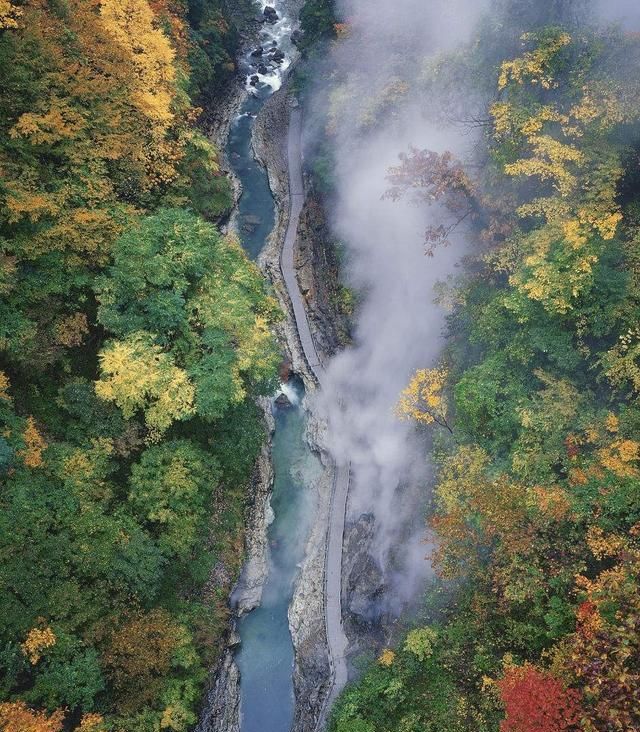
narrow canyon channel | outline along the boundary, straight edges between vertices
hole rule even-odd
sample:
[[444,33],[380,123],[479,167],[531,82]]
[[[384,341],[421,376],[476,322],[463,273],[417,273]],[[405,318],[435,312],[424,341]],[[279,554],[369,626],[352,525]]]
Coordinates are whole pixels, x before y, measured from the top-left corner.
[[[259,606],[239,619],[237,626],[240,642],[234,658],[240,672],[240,727],[242,732],[288,732],[293,722],[295,701],[293,685],[294,651],[289,627],[288,612],[300,563],[304,557],[305,547],[312,521],[315,498],[314,483],[322,472],[319,460],[311,451],[306,440],[306,414],[303,407],[304,385],[296,376],[282,384],[272,400],[274,423],[271,457],[274,474],[274,482],[268,519],[268,574]],[[236,226],[242,245],[253,260],[258,257],[273,228],[275,220],[275,204],[264,167],[254,158],[252,136],[255,119],[267,98],[282,86],[292,59],[291,35],[295,27],[285,5],[277,2],[261,2],[261,6],[274,8],[275,14],[264,13],[266,20],[260,33],[257,46],[249,49],[242,62],[248,94],[230,130],[225,154],[243,191],[237,205]]]

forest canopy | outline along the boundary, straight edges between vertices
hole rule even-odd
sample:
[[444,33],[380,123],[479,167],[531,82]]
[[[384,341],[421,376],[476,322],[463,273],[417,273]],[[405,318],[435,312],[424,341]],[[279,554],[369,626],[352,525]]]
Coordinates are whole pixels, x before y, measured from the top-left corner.
[[191,99],[214,96],[234,70],[238,16],[228,17],[221,3],[132,0],[34,0],[30,2],[0,2],[0,170],[0,597],[3,610],[0,622],[0,729],[20,731],[187,730],[193,726],[207,667],[216,654],[226,618],[227,596],[241,560],[244,501],[264,432],[254,397],[270,391],[279,356],[270,330],[280,314],[259,273],[234,239],[219,232],[218,224],[231,205],[231,185],[220,170],[218,152],[198,126],[200,112]]

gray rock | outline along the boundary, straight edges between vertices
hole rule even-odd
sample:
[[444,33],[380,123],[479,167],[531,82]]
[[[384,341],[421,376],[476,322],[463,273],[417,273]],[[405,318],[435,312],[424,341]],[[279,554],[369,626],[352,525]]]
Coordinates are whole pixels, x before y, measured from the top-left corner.
[[206,697],[204,708],[195,732],[240,732],[240,722],[239,707],[240,701],[239,686],[240,676],[231,651],[227,650],[212,677]]
[[275,400],[275,404],[278,408],[285,409],[289,408],[292,406],[291,402],[287,396],[283,392]]
[[279,17],[275,8],[270,6],[266,6],[263,11],[263,16],[265,22],[273,24],[279,19]]
[[344,545],[343,566],[343,607],[345,611],[343,617],[345,631],[350,642],[352,654],[367,651],[377,651],[385,639],[384,594],[386,589],[382,570],[374,556],[375,552],[375,520],[372,514],[364,514],[346,528]]

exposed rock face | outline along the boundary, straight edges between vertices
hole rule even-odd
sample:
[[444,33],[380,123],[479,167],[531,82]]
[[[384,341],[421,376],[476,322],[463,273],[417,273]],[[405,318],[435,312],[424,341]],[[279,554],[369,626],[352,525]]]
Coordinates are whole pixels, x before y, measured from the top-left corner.
[[337,305],[340,291],[339,274],[339,264],[333,242],[333,238],[326,220],[322,200],[312,192],[307,197],[301,216],[298,231],[298,246],[296,264],[299,284],[306,301],[308,314],[315,341],[321,346],[322,351],[330,356],[334,354],[350,341],[350,324]]
[[276,23],[279,17],[275,8],[270,6],[266,6],[263,11],[264,21],[271,24]]
[[351,657],[367,650],[377,650],[384,641],[386,636],[381,601],[384,595],[385,589],[383,572],[374,556],[375,520],[371,514],[362,514],[358,520],[347,527],[345,533],[343,564],[343,616],[345,631],[351,644]]
[[[324,568],[327,524],[330,508],[333,473],[332,466],[325,464],[322,476],[317,483],[318,496],[315,519],[306,548],[306,554],[296,584],[293,599],[289,609],[289,623],[295,650],[295,661],[293,678],[296,701],[295,714],[292,729],[296,732],[314,732],[323,703],[329,691],[330,673],[325,628],[324,587]],[[318,445],[323,425],[310,416],[308,427],[308,438],[311,445]]]
[[[271,439],[263,447],[257,464],[252,501],[247,521],[245,538],[246,558],[241,575],[231,597],[231,604],[238,617],[252,610],[260,604],[263,588],[268,575],[269,567],[268,527],[273,518],[270,500],[274,475],[270,457]],[[274,427],[269,399],[261,400],[264,414],[271,435]]]
[[291,402],[285,393],[281,393],[275,400],[275,405],[282,409],[286,409],[292,406]]
[[240,723],[239,706],[240,702],[239,689],[239,671],[233,659],[233,652],[228,648],[225,652],[214,674],[209,688],[201,717],[194,732],[240,732]]
[[[234,178],[224,154],[224,149],[232,123],[246,97],[247,92],[245,86],[246,75],[238,68],[234,75],[230,77],[224,88],[213,96],[205,94],[201,104],[204,110],[201,119],[201,124],[205,133],[212,141],[220,151],[223,172],[230,175],[233,182]],[[239,54],[244,55],[252,46],[256,46],[260,24],[254,21],[245,27],[243,46]]]

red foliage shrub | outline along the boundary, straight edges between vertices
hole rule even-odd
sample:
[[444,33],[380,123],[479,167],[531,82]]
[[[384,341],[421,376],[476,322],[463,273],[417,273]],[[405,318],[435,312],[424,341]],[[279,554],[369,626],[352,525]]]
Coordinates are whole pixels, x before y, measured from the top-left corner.
[[501,699],[505,707],[506,717],[501,724],[501,732],[564,732],[576,728],[581,716],[580,701],[580,692],[567,688],[555,677],[529,664],[519,667],[512,667],[507,670],[502,680],[498,682]]

